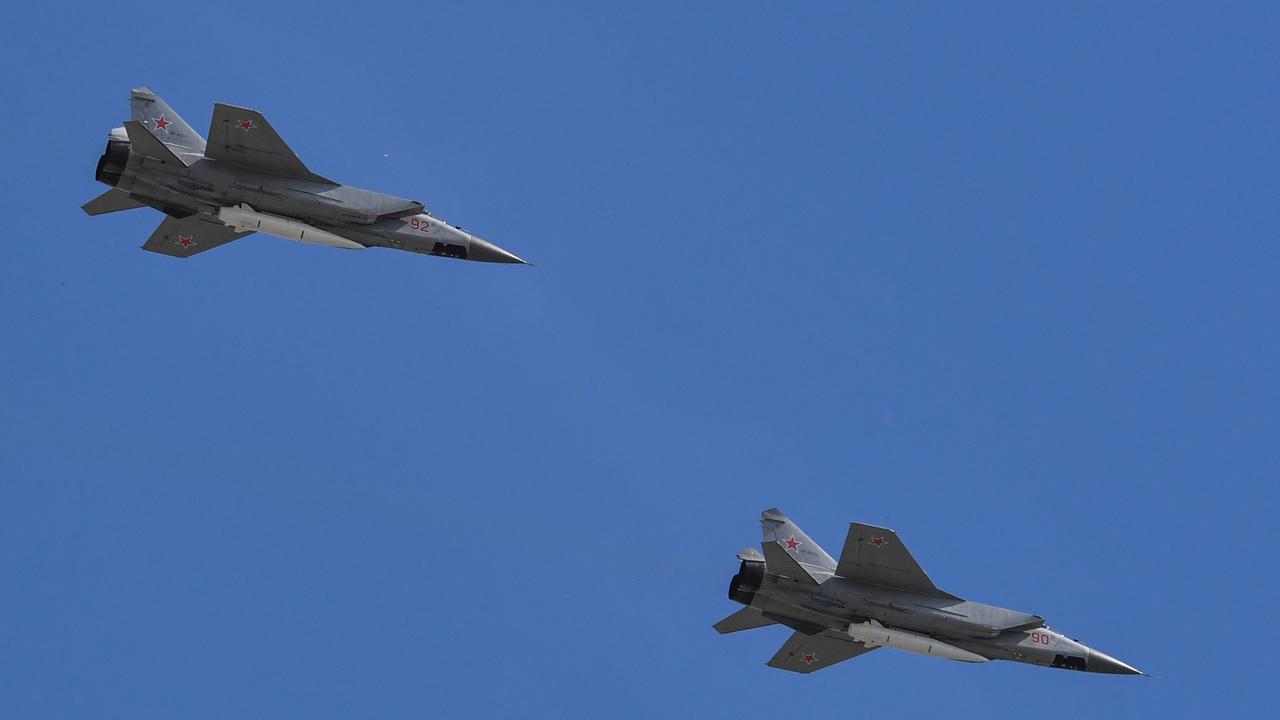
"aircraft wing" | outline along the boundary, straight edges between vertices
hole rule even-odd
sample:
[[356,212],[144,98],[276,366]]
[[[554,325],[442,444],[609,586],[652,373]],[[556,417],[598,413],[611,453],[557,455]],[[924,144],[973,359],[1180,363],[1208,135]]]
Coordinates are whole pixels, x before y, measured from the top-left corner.
[[939,590],[918,564],[893,530],[855,522],[851,524],[842,553],[837,564],[836,574],[849,579],[907,591],[942,597],[955,597]]
[[311,172],[260,113],[254,110],[216,103],[214,109],[205,154],[209,158],[272,174],[329,183],[332,182]]
[[253,233],[249,232],[237,232],[214,218],[198,214],[181,219],[170,216],[166,217],[145,244],[140,247],[145,250],[175,257],[184,258],[215,248],[239,238]]
[[846,634],[830,629],[814,635],[809,635],[796,631],[767,664],[772,667],[794,672],[808,674],[846,660],[851,659],[875,649],[854,640]]

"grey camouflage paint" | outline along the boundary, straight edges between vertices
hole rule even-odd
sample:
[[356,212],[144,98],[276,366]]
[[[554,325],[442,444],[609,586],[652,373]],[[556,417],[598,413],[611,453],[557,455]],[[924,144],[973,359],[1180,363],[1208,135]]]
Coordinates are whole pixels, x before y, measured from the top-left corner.
[[852,522],[840,560],[835,560],[778,509],[762,512],[763,554],[749,548],[739,553],[740,570],[730,583],[729,598],[746,606],[714,626],[723,634],[781,623],[796,631],[768,664],[783,669],[807,674],[876,649],[881,644],[860,641],[852,636],[865,630],[898,636],[910,645],[885,644],[921,653],[969,661],[1002,660],[1108,674],[1143,674],[1139,670],[1049,628],[1040,616],[965,600],[937,589],[892,530]]
[[[221,208],[240,208],[265,218],[267,222],[252,229],[296,240],[349,247],[384,247],[412,252],[487,262],[528,264],[520,258],[427,212],[421,203],[336,183],[309,171],[258,111],[216,103],[207,142],[154,92],[145,87],[131,91],[131,120],[110,132],[107,149],[100,160],[95,177],[112,188],[82,207],[90,216],[148,206],[169,216],[142,248],[180,258],[203,252],[249,234],[247,226],[232,227],[219,218]],[[287,228],[283,234],[271,230],[277,227]]]

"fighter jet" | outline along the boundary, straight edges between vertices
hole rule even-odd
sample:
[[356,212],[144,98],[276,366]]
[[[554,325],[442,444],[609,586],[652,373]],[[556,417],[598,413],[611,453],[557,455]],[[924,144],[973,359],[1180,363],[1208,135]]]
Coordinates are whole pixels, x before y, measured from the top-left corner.
[[767,664],[772,667],[800,673],[811,673],[882,647],[972,663],[1000,659],[1050,667],[1097,673],[1144,675],[1133,667],[1049,628],[1040,616],[968,601],[938,589],[916,562],[893,530],[855,522],[851,524],[839,561],[833,559],[777,508],[763,511],[763,554],[749,548],[739,553],[740,568],[729,585],[729,598],[746,606],[713,626],[722,634],[782,623],[795,631]]
[[167,215],[142,249],[179,258],[191,257],[257,231],[295,241],[352,249],[383,247],[452,258],[495,263],[526,263],[515,255],[429,213],[420,202],[346,186],[311,172],[257,110],[215,103],[207,142],[155,93],[145,86],[131,91],[131,120],[110,131],[106,150],[98,161],[95,178],[112,188],[81,207],[89,216],[149,206]]

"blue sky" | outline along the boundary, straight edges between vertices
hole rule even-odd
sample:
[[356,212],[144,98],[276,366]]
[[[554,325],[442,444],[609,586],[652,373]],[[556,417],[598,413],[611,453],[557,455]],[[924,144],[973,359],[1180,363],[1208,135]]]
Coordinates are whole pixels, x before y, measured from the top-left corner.
[[[961,717],[1233,716],[1260,712],[1272,669],[1280,382],[1277,91],[1276,5],[945,3],[420,3],[210,4],[69,2],[10,7],[4,27],[7,245],[0,271],[0,572],[0,716],[26,718],[831,716],[944,713]],[[161,217],[149,209],[89,219],[77,207],[103,190],[91,177],[109,128],[126,118],[129,88],[148,83],[201,131],[215,100],[260,108],[312,169],[345,182],[422,200],[437,213],[539,264],[537,268],[486,266],[377,250],[353,253],[256,236],[186,262],[137,251]],[[977,667],[885,651],[805,678],[763,665],[788,633],[775,628],[721,638],[709,626],[736,608],[724,595],[739,549],[759,542],[758,511],[777,505],[835,554],[851,519],[895,527],[939,586],[971,598],[1042,614],[1056,627],[1159,676],[1159,680],[1090,676],[998,663]]]

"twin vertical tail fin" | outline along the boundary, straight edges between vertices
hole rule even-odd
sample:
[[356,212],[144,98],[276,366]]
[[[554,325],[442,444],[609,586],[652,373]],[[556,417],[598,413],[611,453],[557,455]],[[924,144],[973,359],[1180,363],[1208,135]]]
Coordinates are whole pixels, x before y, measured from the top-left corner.
[[804,582],[818,584],[833,576],[837,563],[817,543],[812,540],[780,510],[773,508],[762,513],[763,548],[769,572],[786,576]]
[[130,100],[130,118],[122,127],[111,131],[106,151],[100,159],[95,174],[95,179],[113,187],[100,196],[83,205],[82,209],[89,215],[98,215],[143,207],[144,204],[132,198],[127,191],[114,187],[119,183],[132,155],[137,154],[163,161],[188,166],[204,156],[205,140],[196,132],[161,98],[145,86],[132,90]]
[[730,581],[729,598],[747,606],[716,624],[714,628],[721,633],[730,633],[770,625],[777,622],[763,613],[756,605],[755,597],[767,574],[784,578],[815,589],[834,574],[836,563],[824,550],[779,510],[775,508],[762,512],[763,556],[752,549],[743,550],[738,556],[741,561],[740,572]]
[[125,122],[124,126],[131,146],[131,153],[135,155],[154,159],[164,163],[169,163],[179,166],[184,163],[183,159],[176,154],[171,146],[164,143],[152,132],[139,122],[130,120]]
[[203,156],[206,148],[206,140],[197,132],[175,111],[161,98],[148,87],[143,86],[132,90],[130,100],[131,120],[138,123],[147,129],[188,166]]

